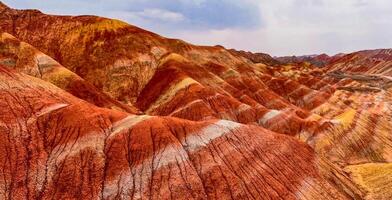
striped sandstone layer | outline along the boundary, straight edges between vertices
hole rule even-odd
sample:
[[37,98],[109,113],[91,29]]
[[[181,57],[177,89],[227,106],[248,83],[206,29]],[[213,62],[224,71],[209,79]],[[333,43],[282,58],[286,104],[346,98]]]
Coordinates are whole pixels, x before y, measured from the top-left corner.
[[6,199],[57,199],[61,198],[78,199],[265,199],[392,199],[389,184],[392,141],[389,78],[390,50],[363,51],[340,56],[325,62],[326,67],[320,68],[308,62],[280,63],[265,55],[227,50],[220,46],[210,47],[193,45],[180,40],[169,39],[116,20],[93,16],[59,16],[47,15],[35,10],[14,10],[0,3],[0,49],[2,108],[0,112],[2,145],[2,197]]

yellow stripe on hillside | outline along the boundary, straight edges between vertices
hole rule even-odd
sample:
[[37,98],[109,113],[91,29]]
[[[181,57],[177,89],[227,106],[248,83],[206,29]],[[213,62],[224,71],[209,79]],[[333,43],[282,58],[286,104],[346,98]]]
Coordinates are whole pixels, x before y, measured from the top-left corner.
[[390,190],[392,187],[392,163],[366,163],[368,164],[355,165],[349,166],[345,168],[345,172],[349,172],[353,180],[359,187],[367,192],[365,199],[391,199],[392,195],[392,190]]
[[353,122],[356,114],[356,110],[350,108],[343,113],[337,116],[335,119],[336,120],[341,124],[344,129],[349,128]]
[[168,89],[162,93],[160,97],[146,110],[146,113],[150,113],[153,110],[160,106],[165,104],[171,100],[176,94],[179,91],[193,84],[199,84],[198,82],[191,78],[188,77],[173,85]]

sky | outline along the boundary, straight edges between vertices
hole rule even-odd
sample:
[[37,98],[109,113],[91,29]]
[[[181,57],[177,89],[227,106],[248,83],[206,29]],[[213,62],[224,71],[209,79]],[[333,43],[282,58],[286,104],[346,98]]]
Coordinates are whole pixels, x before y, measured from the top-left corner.
[[228,48],[267,53],[274,56],[305,55],[325,53],[332,55],[339,53],[347,53],[365,49],[392,48],[392,0],[387,0],[1,0],[10,7],[21,9],[38,9],[45,13],[67,15],[96,15],[123,20],[129,23],[167,37],[178,38],[198,45],[222,45]]

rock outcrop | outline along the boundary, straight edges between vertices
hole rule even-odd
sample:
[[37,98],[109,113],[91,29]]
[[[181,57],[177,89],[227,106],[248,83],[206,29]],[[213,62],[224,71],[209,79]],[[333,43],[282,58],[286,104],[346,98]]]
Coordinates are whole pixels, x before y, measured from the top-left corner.
[[61,88],[74,95],[98,106],[121,110],[134,114],[140,112],[132,105],[126,105],[111,98],[107,95],[97,89],[91,84],[87,82],[79,76],[61,65],[53,59],[39,51],[30,45],[17,39],[11,35],[5,32],[0,34],[0,63],[21,72],[47,81]]
[[[37,10],[18,10],[10,8],[0,2],[0,161],[0,199],[391,199],[392,126],[391,122],[392,82],[390,75],[391,50],[364,51],[332,57],[323,55],[297,61],[276,60],[267,54],[228,50],[220,46],[198,46],[179,40],[166,38],[120,21],[96,16],[61,16],[47,15]],[[323,67],[318,66],[313,61],[322,62]]]
[[156,199],[205,199],[282,198],[286,199],[305,198],[317,198],[328,199],[345,198],[344,194],[322,178],[314,151],[305,144],[289,136],[277,134],[257,126],[246,125],[224,120],[208,120],[201,122],[186,121],[177,118],[134,115],[97,107],[73,96],[47,82],[11,71],[2,66],[0,72],[1,141],[0,145],[1,181],[1,199],[117,199],[149,198]]

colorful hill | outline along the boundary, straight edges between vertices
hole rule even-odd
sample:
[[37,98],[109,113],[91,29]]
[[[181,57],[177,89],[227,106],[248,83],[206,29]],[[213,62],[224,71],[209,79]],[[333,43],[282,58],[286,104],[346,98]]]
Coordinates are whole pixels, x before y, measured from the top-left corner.
[[299,60],[275,59],[266,54],[232,50],[219,46],[197,46],[180,40],[167,38],[117,20],[93,16],[60,16],[48,15],[36,10],[15,10],[0,3],[0,157],[2,165],[0,169],[1,199],[308,199],[392,199],[391,181],[392,143],[391,104],[390,50],[370,50],[332,57],[323,55]]

